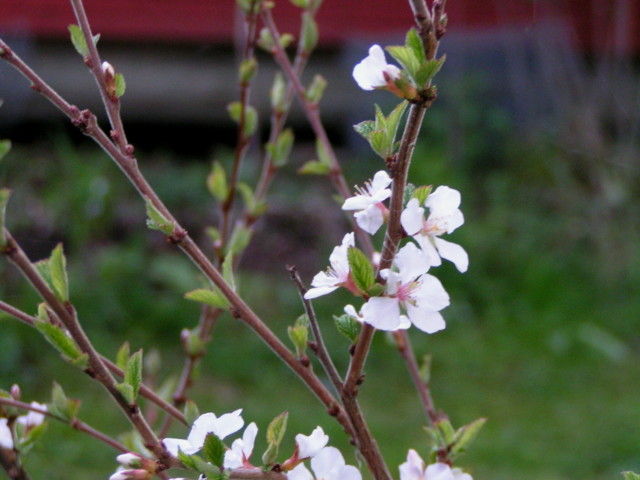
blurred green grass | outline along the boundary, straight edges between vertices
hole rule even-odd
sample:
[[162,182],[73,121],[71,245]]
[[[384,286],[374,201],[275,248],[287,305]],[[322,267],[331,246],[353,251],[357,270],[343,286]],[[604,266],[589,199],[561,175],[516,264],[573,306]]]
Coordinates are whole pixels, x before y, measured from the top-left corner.
[[[462,463],[479,479],[555,480],[619,478],[622,470],[640,470],[640,430],[638,345],[640,326],[640,270],[638,208],[631,200],[601,212],[603,197],[565,169],[570,163],[558,137],[540,136],[528,139],[516,136],[507,116],[474,98],[453,120],[436,108],[427,118],[426,137],[417,148],[411,179],[417,183],[447,184],[462,191],[466,224],[451,237],[467,249],[472,260],[469,272],[461,276],[448,264],[436,270],[453,299],[445,313],[447,329],[431,337],[412,330],[417,355],[433,354],[432,385],[435,401],[458,426],[482,416],[490,419]],[[143,230],[144,207],[113,165],[89,146],[75,146],[60,132],[47,141],[17,146],[0,169],[1,182],[15,191],[8,212],[8,224],[35,260],[47,255],[56,242],[64,240],[69,259],[73,301],[88,332],[100,351],[112,358],[123,340],[130,340],[133,349],[158,350],[163,362],[162,379],[179,374],[182,358],[178,340],[181,329],[195,325],[199,307],[181,296],[200,282],[194,268],[155,233]],[[192,395],[203,411],[225,412],[243,406],[246,421],[256,420],[263,433],[269,420],[285,409],[291,413],[285,453],[292,446],[294,433],[308,433],[319,423],[330,433],[331,443],[350,451],[346,437],[286,367],[239,322],[226,316],[219,323]],[[307,277],[325,266],[328,253],[347,229],[333,203],[317,204],[320,194],[298,204],[291,224],[279,220],[296,194],[308,191],[309,180],[297,178],[291,167],[278,180],[275,204],[260,228],[265,241],[258,240],[240,275],[242,294],[280,337],[303,310],[283,268],[289,256],[268,260],[269,237],[289,239],[286,249]],[[25,399],[47,400],[52,378],[62,384],[69,395],[83,399],[80,418],[112,435],[126,428],[126,422],[95,385],[56,356],[38,335],[11,319],[0,316],[0,389],[20,382]],[[424,418],[398,355],[384,334],[376,336],[362,391],[362,404],[393,472],[411,447],[426,455]],[[140,154],[153,185],[194,235],[204,243],[203,226],[213,221],[215,211],[204,184],[210,159],[177,158],[170,152],[154,151]],[[35,478],[60,479],[106,478],[115,468],[114,452],[62,425],[51,423],[46,439],[25,460]],[[345,369],[348,343],[333,330],[330,320],[350,298],[341,292],[315,302],[331,350]],[[38,300],[6,262],[2,262],[0,298],[34,314]],[[348,163],[349,182],[360,183],[375,172],[363,147],[360,159]],[[632,171],[623,185],[632,200],[637,192],[637,171]],[[301,240],[304,228],[323,232],[313,244]],[[331,229],[312,225],[328,217]],[[187,433],[176,426],[171,435],[183,436]]]

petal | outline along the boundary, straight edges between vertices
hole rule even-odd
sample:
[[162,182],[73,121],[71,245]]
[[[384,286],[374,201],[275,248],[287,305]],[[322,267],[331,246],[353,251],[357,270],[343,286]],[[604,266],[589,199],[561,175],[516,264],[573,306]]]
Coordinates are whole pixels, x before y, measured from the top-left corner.
[[449,465],[442,463],[435,463],[428,466],[425,471],[425,478],[429,480],[454,480],[453,474]]
[[372,235],[375,234],[380,227],[384,222],[384,218],[381,210],[375,205],[373,205],[359,212],[354,215],[357,223],[363,230]]
[[452,471],[454,480],[473,480],[472,476],[464,472],[460,469],[455,467]]
[[459,191],[446,186],[440,186],[428,196],[425,202],[425,205],[430,208],[431,212],[438,216],[444,216],[451,215],[454,211],[458,209],[461,203],[461,195]]
[[400,474],[400,480],[424,480],[424,471],[425,467],[424,462],[417,452],[411,448],[407,455],[407,461],[399,466]]
[[309,471],[304,464],[301,463],[293,469],[287,473],[287,480],[313,480],[313,477]]
[[469,258],[467,253],[462,246],[446,241],[440,238],[434,238],[436,248],[441,257],[454,263],[459,272],[463,273],[467,271],[469,263]]
[[0,448],[7,449],[13,449],[14,446],[12,433],[8,426],[8,420],[5,418],[0,418]]
[[406,207],[401,214],[401,224],[405,231],[409,235],[415,235],[422,229],[424,222],[424,208],[420,207],[418,200],[414,198],[409,201]]
[[356,195],[346,199],[342,206],[342,210],[362,210],[369,207],[372,202],[371,197],[363,195]]
[[414,291],[412,297],[416,301],[419,308],[426,308],[433,311],[439,311],[447,307],[450,303],[450,298],[439,279],[429,274],[423,274],[419,280],[419,285]]
[[243,443],[241,439],[236,439],[232,444],[231,449],[225,451],[224,455],[223,466],[226,469],[233,470],[242,467],[243,463],[242,453],[243,447]]
[[444,329],[446,326],[444,319],[439,312],[421,308],[408,304],[406,307],[411,322],[419,329],[427,333],[431,334]]
[[188,455],[193,454],[200,450],[201,446],[200,447],[196,447],[187,440],[174,438],[166,438],[162,441],[167,450],[172,456],[177,457],[179,450]]
[[383,71],[387,65],[384,52],[379,45],[373,45],[369,50],[369,55],[354,67],[352,76],[362,90],[373,90],[374,88],[381,87],[386,85],[386,81],[383,74]]
[[243,453],[245,458],[249,459],[252,453],[254,447],[255,441],[256,435],[257,437],[258,428],[255,422],[251,422],[246,428],[242,438],[243,444]]
[[212,433],[216,434],[220,439],[223,439],[229,435],[236,432],[241,429],[244,424],[244,421],[241,416],[242,408],[235,411],[221,416],[216,423],[215,429]]
[[439,254],[432,241],[433,237],[426,235],[418,235],[413,238],[417,241],[425,255],[426,255],[431,266],[440,266],[442,262]]
[[331,478],[337,478],[335,474],[337,469],[345,465],[344,458],[338,449],[334,447],[325,447],[315,456],[311,460],[311,467],[317,479],[329,480]]
[[394,261],[398,268],[402,284],[405,284],[415,279],[429,270],[430,266],[430,259],[426,254],[413,243],[408,243],[399,250]]
[[400,312],[399,303],[396,298],[382,297],[374,297],[369,299],[361,309],[364,321],[369,324],[380,330],[393,331],[398,329],[401,323],[400,318]]
[[300,434],[296,435],[295,439],[298,450],[298,457],[301,459],[309,458],[315,456],[320,450],[326,446],[329,438],[324,432],[322,428],[318,426],[312,431],[311,435],[307,436]]

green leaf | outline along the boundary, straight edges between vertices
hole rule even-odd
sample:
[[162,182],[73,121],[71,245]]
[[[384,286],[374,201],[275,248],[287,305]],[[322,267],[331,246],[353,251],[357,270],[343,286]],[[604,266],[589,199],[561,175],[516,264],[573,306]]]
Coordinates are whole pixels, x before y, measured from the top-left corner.
[[206,436],[203,448],[203,454],[205,459],[209,462],[219,467],[222,467],[225,449],[226,448],[222,440],[213,433],[210,433]]
[[191,357],[198,357],[204,354],[206,347],[206,343],[202,338],[200,334],[200,327],[196,327],[192,329],[183,329],[181,333],[181,340],[187,354]]
[[139,350],[129,358],[125,372],[124,382],[132,386],[134,401],[137,398],[142,381],[142,360],[143,354],[142,350]]
[[364,293],[375,283],[375,275],[373,266],[365,254],[360,250],[354,247],[349,247],[347,256],[352,278],[360,291]]
[[376,130],[371,133],[370,138],[370,144],[375,153],[381,157],[386,160],[388,152],[392,149],[392,145],[389,145],[386,132],[382,130]]
[[54,382],[52,388],[52,399],[51,403],[47,404],[47,409],[54,415],[66,421],[72,420],[68,415],[67,404],[68,406],[68,400],[61,386],[56,382]]
[[207,462],[198,456],[196,455],[188,455],[179,450],[178,454],[178,458],[187,469],[195,471],[202,474],[206,475],[207,478],[214,478],[215,476],[220,474],[220,469],[217,467]]
[[405,42],[405,46],[411,49],[411,50],[421,64],[426,62],[426,56],[423,43],[416,29],[412,27],[408,32],[406,36]]
[[392,57],[398,61],[407,72],[411,78],[414,78],[416,73],[421,66],[421,62],[410,47],[400,46],[390,46],[385,48]]
[[309,2],[309,0],[290,0],[291,3],[296,6],[300,8],[305,8],[308,6]]
[[250,229],[240,224],[237,224],[234,229],[228,244],[227,247],[227,253],[232,253],[235,255],[241,254],[248,245],[251,239],[252,233]]
[[239,182],[237,185],[237,188],[240,192],[243,198],[245,205],[246,209],[250,215],[256,218],[262,215],[266,211],[267,207],[267,203],[262,200],[256,201],[252,188],[247,184],[243,182]]
[[0,191],[0,248],[4,248],[6,246],[7,242],[6,234],[5,230],[6,208],[9,199],[11,194],[11,190],[3,187]]
[[135,397],[133,386],[127,383],[120,383],[116,385],[116,389],[121,393],[128,405],[134,405],[136,400],[136,395]]
[[160,231],[166,235],[170,236],[173,235],[175,229],[175,225],[171,222],[151,203],[150,199],[145,197],[146,208],[147,218],[147,226],[151,229]]
[[458,429],[455,433],[451,453],[455,455],[466,451],[468,447],[475,439],[480,430],[486,422],[486,418],[480,418]]
[[272,109],[278,112],[282,112],[286,110],[285,97],[286,89],[286,85],[282,73],[278,71],[275,75],[274,82],[270,91],[270,95],[271,105]]
[[47,429],[48,423],[44,421],[37,425],[32,426],[27,430],[25,435],[21,438],[20,438],[17,446],[19,451],[22,456],[26,455],[37,442],[37,441],[41,439]]
[[[253,135],[257,127],[258,116],[257,111],[252,105],[248,105],[244,109],[242,103],[238,101],[230,103],[227,107],[227,109],[231,118],[235,123],[239,124],[244,120],[243,129],[243,135],[248,138]],[[243,116],[243,111],[244,113],[244,119]]]
[[222,274],[225,281],[230,286],[233,291],[236,291],[236,285],[234,277],[233,268],[234,255],[233,252],[229,252],[226,256],[223,262],[222,267]]
[[37,330],[41,332],[47,341],[67,359],[72,360],[78,359],[83,354],[76,344],[61,328],[46,321],[39,321],[35,323]]
[[325,144],[318,138],[316,140],[316,150],[318,157],[319,161],[329,166],[333,165],[332,164],[332,159],[327,149]]
[[451,445],[453,443],[454,439],[455,432],[453,427],[450,421],[446,418],[435,422],[434,426],[437,428],[445,442],[445,446]]
[[126,90],[126,83],[124,77],[121,73],[117,73],[114,78],[115,91],[115,95],[118,99],[119,98],[123,96]]
[[349,315],[345,314],[339,316],[333,316],[334,320],[337,330],[348,339],[351,343],[355,343],[359,335],[361,328],[360,323],[355,319]]
[[305,95],[309,102],[314,104],[318,104],[322,98],[328,83],[324,77],[320,75],[315,75],[310,85],[306,90]]
[[216,288],[215,290],[201,288],[189,292],[184,295],[186,299],[192,300],[206,304],[216,308],[221,308],[225,309],[229,307],[229,303],[222,293]]
[[89,355],[86,353],[82,353],[82,354],[74,359],[71,360],[71,364],[77,367],[83,371],[87,369],[89,365]]
[[229,193],[225,169],[218,161],[213,163],[211,172],[207,178],[207,186],[210,193],[220,202],[225,201]]
[[310,12],[304,12],[302,16],[301,45],[303,51],[308,54],[315,48],[318,42],[318,29],[317,25],[313,16]]
[[274,143],[268,143],[266,147],[267,150],[271,155],[272,162],[275,167],[282,167],[288,162],[294,139],[294,135],[291,128],[287,128],[280,133]]
[[189,425],[192,425],[195,420],[200,416],[200,413],[196,403],[189,399],[185,402],[184,411],[184,415],[186,420]]
[[286,411],[272,419],[267,429],[266,435],[268,446],[262,457],[263,462],[266,466],[275,463],[279,449],[279,447],[284,437],[286,431],[288,418],[288,412]]
[[630,471],[626,471],[622,473],[624,477],[624,480],[640,480],[640,475]]
[[403,101],[395,107],[389,115],[386,120],[386,127],[387,135],[390,146],[391,153],[393,153],[393,142],[394,144],[398,128],[404,112],[408,104],[408,101]]
[[254,77],[257,72],[258,66],[257,60],[253,57],[244,60],[240,65],[239,70],[239,80],[244,83],[250,82]]
[[83,57],[88,57],[89,53],[88,47],[85,38],[81,29],[78,25],[73,24],[68,26],[72,43],[77,52]]
[[444,62],[446,59],[446,54],[439,58],[441,59],[432,60],[421,65],[419,69],[416,71],[414,79],[416,83],[419,88],[424,88],[429,81],[439,72],[442,67]]
[[68,278],[66,268],[66,258],[63,251],[63,246],[60,242],[52,252],[49,262],[51,281],[51,285],[56,296],[60,301],[65,302],[69,301]]
[[330,166],[320,161],[316,160],[312,160],[307,162],[300,167],[297,172],[300,174],[309,175],[325,175],[329,174],[330,170]]
[[130,356],[130,346],[128,341],[125,341],[120,348],[117,353],[116,358],[116,364],[121,370],[125,371],[127,366],[128,361]]
[[11,140],[5,139],[4,140],[0,140],[0,160],[1,160],[10,152],[12,145]]
[[294,325],[287,327],[287,333],[295,348],[298,357],[300,358],[304,356],[308,340],[308,327],[309,323],[307,315],[302,315],[296,319]]
[[432,189],[432,186],[421,186],[419,187],[414,189],[414,190],[411,195],[411,198],[416,198],[418,201],[419,205],[424,205],[424,204]]
[[265,27],[260,30],[259,36],[257,41],[257,45],[264,50],[269,53],[273,53],[275,46],[275,40],[273,36],[269,30]]
[[375,127],[375,122],[371,120],[367,120],[354,125],[353,127],[356,132],[369,141],[370,134],[374,131]]

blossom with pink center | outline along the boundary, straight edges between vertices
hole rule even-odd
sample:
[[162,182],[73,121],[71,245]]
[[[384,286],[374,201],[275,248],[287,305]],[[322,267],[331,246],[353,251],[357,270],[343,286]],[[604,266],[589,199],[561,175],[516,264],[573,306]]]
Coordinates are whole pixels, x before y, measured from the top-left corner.
[[341,245],[334,248],[330,256],[330,266],[326,272],[320,272],[313,277],[311,284],[312,288],[307,291],[304,296],[305,299],[312,299],[332,292],[342,286],[348,288],[355,288],[350,277],[350,269],[348,261],[348,249],[355,246],[354,233],[345,234]]
[[247,468],[252,466],[248,463],[253,450],[258,429],[256,424],[253,421],[245,430],[241,439],[234,440],[230,449],[225,452],[223,465],[225,469]]
[[392,180],[389,176],[386,171],[378,171],[374,176],[373,180],[366,183],[364,188],[356,187],[356,195],[345,200],[342,210],[359,210],[354,215],[356,221],[360,227],[368,233],[375,234],[380,227],[384,222],[384,213],[386,209],[382,202],[391,196],[391,191],[388,187]]
[[297,453],[297,458],[303,460],[307,458],[311,458],[318,454],[326,445],[329,439],[320,426],[317,426],[309,436],[298,434],[295,437]]
[[461,201],[460,193],[456,190],[446,186],[441,186],[428,196],[424,205],[430,209],[429,215],[425,220],[424,213],[425,209],[421,206],[416,198],[410,200],[401,215],[401,224],[408,235],[413,236],[429,259],[430,266],[439,266],[442,258],[453,262],[457,269],[464,274],[468,268],[469,261],[467,252],[459,245],[440,239],[441,235],[452,232],[464,223],[464,217],[459,208]]
[[369,55],[356,65],[353,70],[353,77],[360,88],[368,91],[385,87],[390,83],[400,78],[401,72],[399,68],[391,64],[387,64],[385,54],[382,48],[377,44],[370,47],[369,51]]
[[400,480],[473,480],[471,476],[458,468],[451,468],[448,464],[442,463],[436,463],[426,466],[423,460],[415,450],[410,449],[407,456],[407,461],[399,466],[400,476]]
[[372,297],[363,306],[360,312],[363,321],[381,330],[392,331],[407,328],[412,324],[421,330],[431,334],[445,328],[445,322],[439,311],[449,305],[449,297],[441,283],[437,278],[427,273],[429,266],[429,258],[415,244],[410,243],[401,248],[394,261],[397,271],[385,269],[379,273],[387,281],[384,296]]

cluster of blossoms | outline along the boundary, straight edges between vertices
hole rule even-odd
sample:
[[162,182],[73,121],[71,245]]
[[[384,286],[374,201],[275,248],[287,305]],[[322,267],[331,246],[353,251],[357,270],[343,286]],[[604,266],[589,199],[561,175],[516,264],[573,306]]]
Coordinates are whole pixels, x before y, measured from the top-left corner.
[[[30,411],[25,415],[19,416],[15,421],[15,423],[23,426],[25,432],[43,423],[45,415],[39,412],[34,411]],[[9,426],[7,418],[0,418],[0,448],[10,450],[14,448],[14,441],[13,434]],[[31,406],[41,410],[46,411],[46,406],[37,402],[31,402]]]
[[[441,264],[443,259],[451,261],[461,273],[468,269],[468,256],[463,247],[440,238],[444,234],[452,232],[464,223],[464,217],[459,208],[461,201],[460,193],[456,190],[442,185],[427,196],[422,206],[417,198],[410,199],[401,215],[401,224],[407,235],[414,239],[416,243],[409,242],[399,250],[393,262],[393,268],[380,270],[379,275],[386,282],[383,295],[369,297],[359,312],[349,304],[344,311],[359,321],[367,323],[380,330],[391,331],[408,328],[411,324],[430,334],[445,328],[445,323],[440,311],[449,305],[449,296],[438,279],[428,273],[430,268]],[[362,188],[358,188],[356,195],[345,200],[343,210],[355,211],[354,216],[358,225],[369,234],[375,234],[384,223],[388,211],[383,202],[391,196],[390,184],[392,180],[385,171],[380,171]],[[313,279],[305,298],[312,299],[343,287],[361,296],[353,280],[348,259],[348,250],[355,246],[353,232],[344,236],[341,246],[335,247],[330,257],[330,266],[327,271],[318,273]],[[425,216],[425,208],[429,209],[429,214]]]
[[[329,438],[321,427],[317,427],[310,435],[296,434],[295,439],[296,446],[290,458],[280,464],[280,468],[291,480],[363,480],[357,467],[346,465],[343,456],[336,448],[327,446]],[[217,417],[214,413],[205,413],[195,420],[186,439],[166,438],[162,441],[170,454],[177,457],[181,454],[192,455],[203,449],[208,435],[214,435],[221,440],[237,432],[244,426],[241,409]],[[241,438],[236,438],[225,452],[222,467],[223,471],[233,471],[237,469],[263,471],[261,467],[255,466],[250,462],[258,430],[256,424],[252,422],[245,429]],[[154,462],[135,453],[128,453],[116,457],[121,466],[110,478],[110,480],[145,480],[151,477],[154,470]],[[311,472],[303,463],[310,459]],[[204,474],[200,479],[205,480]],[[179,478],[173,480],[185,480]]]

